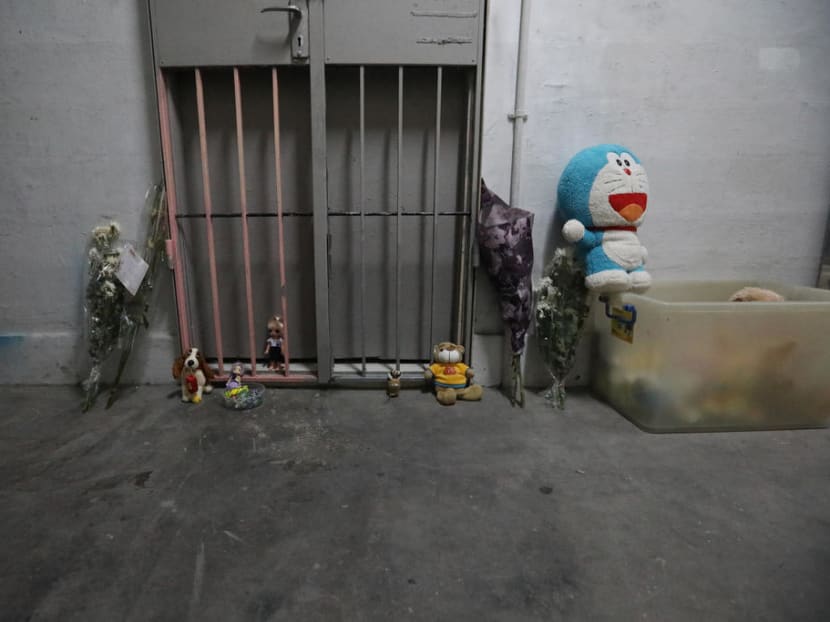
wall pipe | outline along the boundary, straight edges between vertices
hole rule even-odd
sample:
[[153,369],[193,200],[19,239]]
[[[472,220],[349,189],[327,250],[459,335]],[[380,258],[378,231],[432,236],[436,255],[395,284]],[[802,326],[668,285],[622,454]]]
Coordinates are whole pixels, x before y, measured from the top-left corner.
[[[518,39],[514,109],[507,117],[513,124],[510,187],[510,206],[519,207],[521,195],[521,170],[523,146],[523,129],[528,117],[525,107],[525,100],[530,14],[531,0],[522,0],[520,8],[520,21]],[[512,352],[509,336],[506,332],[505,337],[510,365],[505,365],[502,371],[502,387],[510,387],[510,402],[524,407],[524,393],[521,355]]]
[[520,199],[521,167],[523,144],[523,129],[528,116],[525,110],[525,99],[527,64],[528,33],[530,17],[530,10],[531,0],[521,0],[521,7],[517,59],[514,110],[508,114],[508,118],[513,124],[510,188],[510,206],[518,207]]

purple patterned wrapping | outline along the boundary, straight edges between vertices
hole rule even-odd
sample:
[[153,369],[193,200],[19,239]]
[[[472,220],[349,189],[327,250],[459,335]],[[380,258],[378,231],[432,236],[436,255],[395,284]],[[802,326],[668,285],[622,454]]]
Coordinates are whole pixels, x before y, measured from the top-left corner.
[[524,349],[526,334],[532,319],[532,285],[531,274],[533,263],[532,227],[534,216],[531,212],[507,205],[502,199],[488,189],[482,179],[481,186],[481,204],[478,227],[478,241],[482,263],[486,268],[498,290],[503,320],[510,326],[512,351],[519,355]]

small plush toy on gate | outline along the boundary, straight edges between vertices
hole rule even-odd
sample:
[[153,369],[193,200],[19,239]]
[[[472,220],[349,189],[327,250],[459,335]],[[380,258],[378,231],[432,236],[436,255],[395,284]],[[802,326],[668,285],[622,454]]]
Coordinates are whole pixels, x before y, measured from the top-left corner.
[[476,401],[481,399],[483,391],[482,386],[471,383],[475,372],[462,362],[464,347],[450,342],[443,342],[436,345],[433,350],[433,362],[424,372],[425,379],[434,383],[436,397],[438,402],[444,405],[452,405],[458,400]]
[[284,325],[279,315],[274,315],[268,320],[267,325],[268,335],[265,342],[264,354],[268,357],[268,370],[279,371],[285,363],[285,358],[283,352],[283,337]]
[[600,294],[632,290],[636,292],[645,290],[651,285],[651,276],[643,269],[647,254],[637,235],[637,230],[643,220],[647,205],[648,181],[644,167],[629,149],[619,145],[603,144],[582,150],[573,157],[564,170],[558,185],[557,208],[566,221],[562,230],[563,238],[576,245],[576,255],[585,262],[585,287]]

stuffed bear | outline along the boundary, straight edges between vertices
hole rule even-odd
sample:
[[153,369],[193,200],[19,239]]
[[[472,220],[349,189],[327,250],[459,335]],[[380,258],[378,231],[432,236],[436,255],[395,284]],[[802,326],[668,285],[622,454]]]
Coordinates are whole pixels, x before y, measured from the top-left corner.
[[464,347],[450,342],[443,342],[436,345],[433,350],[433,363],[424,371],[424,376],[427,381],[433,381],[437,400],[441,405],[453,405],[458,399],[472,401],[476,401],[481,399],[483,391],[482,387],[471,382],[474,375],[474,371],[462,362]]
[[637,236],[637,229],[643,221],[648,195],[648,181],[645,169],[629,149],[618,145],[604,144],[582,150],[571,159],[563,172],[558,185],[557,208],[566,221],[562,230],[565,240],[576,244],[576,256],[584,261],[586,274],[585,284],[588,289],[601,293],[647,290],[651,283],[651,277],[643,268],[647,255]]

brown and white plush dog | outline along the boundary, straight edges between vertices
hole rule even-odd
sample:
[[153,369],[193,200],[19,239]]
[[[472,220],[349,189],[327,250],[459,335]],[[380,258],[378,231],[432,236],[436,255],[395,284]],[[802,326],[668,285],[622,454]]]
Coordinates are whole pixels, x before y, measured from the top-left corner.
[[208,366],[200,351],[196,348],[191,348],[188,352],[183,354],[174,361],[172,372],[175,379],[180,381],[181,387],[181,401],[197,403],[201,402],[203,393],[210,393],[213,388],[210,382],[214,377],[214,373]]

